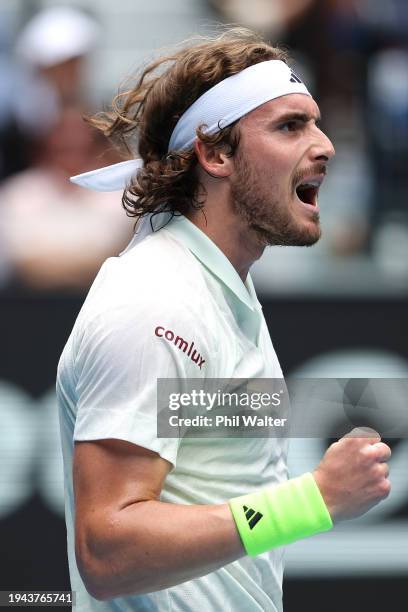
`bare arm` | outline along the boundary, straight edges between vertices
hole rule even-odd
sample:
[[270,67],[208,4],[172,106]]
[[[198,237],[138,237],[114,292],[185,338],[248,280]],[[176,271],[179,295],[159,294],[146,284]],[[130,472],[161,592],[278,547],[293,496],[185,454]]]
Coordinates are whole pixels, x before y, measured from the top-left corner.
[[76,505],[76,555],[79,570],[89,592],[98,599],[107,599],[118,596],[155,591],[207,574],[245,555],[244,550],[228,505],[176,505],[159,501],[160,492],[171,465],[154,452],[123,441],[105,440],[106,441],[76,443],[74,459],[74,481]]
[[[245,553],[228,504],[214,505],[184,505],[164,503],[158,499],[171,465],[157,454],[144,448],[119,440],[104,441],[76,443],[74,459],[74,483],[76,507],[76,554],[78,567],[88,591],[97,599],[107,599],[124,595],[155,591],[207,574],[242,557]],[[387,463],[391,453],[389,447],[381,442],[378,434],[362,439],[358,429],[329,447],[322,461],[313,473],[334,522],[359,516],[388,496],[390,489]]]

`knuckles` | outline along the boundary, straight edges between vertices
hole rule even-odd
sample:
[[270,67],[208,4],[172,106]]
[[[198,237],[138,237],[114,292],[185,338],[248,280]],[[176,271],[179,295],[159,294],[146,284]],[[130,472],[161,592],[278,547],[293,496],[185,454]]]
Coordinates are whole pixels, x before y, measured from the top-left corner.
[[[366,505],[365,513],[374,505],[387,498],[391,491],[391,484],[389,478],[389,467],[387,463],[391,456],[391,450],[388,445],[380,441],[380,437],[377,442],[374,435],[369,439],[361,437],[361,430],[356,429],[350,434],[331,444],[327,450],[320,470],[327,475],[329,481],[337,480],[337,476],[341,474],[338,491],[334,484],[334,493],[338,498],[338,507],[349,507],[351,514],[355,514],[353,509]],[[345,490],[347,494],[345,499]]]
[[388,461],[391,457],[392,452],[390,447],[386,444],[382,442],[375,445],[376,452],[377,456],[377,460]]
[[388,467],[386,464],[382,463],[376,463],[372,468],[371,472],[374,477],[376,480],[380,480],[387,477],[388,475]]
[[378,488],[379,496],[383,499],[384,499],[388,497],[391,491],[391,484],[389,480],[388,479],[384,479],[378,484]]
[[369,463],[372,462],[385,462],[389,460],[391,456],[391,450],[385,443],[379,443],[374,445],[368,444],[363,446],[359,449],[359,453],[362,458]]
[[364,445],[364,446],[360,448],[358,452],[360,461],[363,466],[363,467],[367,467],[373,464],[376,460],[376,454],[372,451],[373,447],[369,445]]

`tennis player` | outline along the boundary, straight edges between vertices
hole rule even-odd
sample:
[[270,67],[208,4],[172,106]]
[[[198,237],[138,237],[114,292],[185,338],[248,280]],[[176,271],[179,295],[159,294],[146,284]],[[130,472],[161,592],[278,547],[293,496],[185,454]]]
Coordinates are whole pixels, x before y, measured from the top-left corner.
[[123,200],[128,212],[139,219],[138,232],[123,255],[106,261],[94,282],[59,362],[57,386],[65,473],[69,568],[78,611],[282,611],[282,545],[332,528],[336,522],[361,515],[389,494],[388,465],[390,450],[375,432],[367,438],[357,431],[332,445],[315,471],[287,480],[286,441],[278,438],[158,438],[157,433],[156,383],[158,378],[280,378],[282,374],[248,270],[268,245],[313,245],[320,237],[318,191],[335,150],[318,126],[319,108],[300,79],[289,67],[285,53],[245,31],[232,29],[220,36],[183,49],[148,66],[135,87],[118,99],[115,111],[96,118],[93,123],[139,158],[73,178],[78,184],[102,190],[125,188]]

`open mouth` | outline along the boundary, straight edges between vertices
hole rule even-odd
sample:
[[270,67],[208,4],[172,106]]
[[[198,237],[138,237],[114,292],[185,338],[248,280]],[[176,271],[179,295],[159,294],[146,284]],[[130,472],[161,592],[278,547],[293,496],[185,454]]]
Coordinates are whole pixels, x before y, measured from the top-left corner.
[[296,193],[299,199],[305,204],[316,207],[317,205],[318,192],[320,183],[312,181],[310,182],[306,182],[298,185],[296,189]]

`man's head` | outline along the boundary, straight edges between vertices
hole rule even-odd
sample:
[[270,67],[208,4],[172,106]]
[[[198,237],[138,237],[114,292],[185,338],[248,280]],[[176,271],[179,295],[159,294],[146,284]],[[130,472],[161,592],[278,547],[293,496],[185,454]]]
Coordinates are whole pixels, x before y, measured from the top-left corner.
[[[263,244],[282,243],[309,244],[316,241],[317,209],[300,208],[304,216],[308,212],[306,238],[302,225],[303,219],[292,219],[300,213],[291,207],[298,202],[295,189],[302,178],[320,180],[325,164],[332,153],[331,145],[314,123],[319,110],[309,95],[283,95],[263,104],[226,127],[207,133],[208,125],[197,125],[195,142],[187,147],[178,147],[173,131],[177,124],[176,131],[199,97],[214,92],[234,75],[257,72],[259,63],[281,65],[288,81],[292,80],[289,70],[280,62],[268,62],[268,60],[288,60],[285,52],[264,42],[247,30],[233,29],[220,36],[182,50],[170,57],[163,58],[148,66],[133,89],[117,96],[115,113],[93,120],[93,124],[127,148],[133,155],[143,157],[144,167],[124,194],[123,202],[130,214],[137,216],[163,209],[189,214],[209,203],[208,189],[230,202],[230,212],[246,223]],[[133,149],[134,135],[137,139],[137,152]],[[287,107],[285,114],[280,111],[282,104]],[[324,151],[316,152],[316,147],[323,146]],[[239,99],[241,92],[234,92],[235,97]],[[251,85],[244,83],[249,92]]]
[[[248,226],[261,246],[272,245],[285,245],[308,246],[314,244],[319,238],[321,233],[319,221],[318,191],[326,173],[326,165],[334,153],[331,142],[321,131],[318,126],[320,116],[318,107],[312,97],[300,94],[291,94],[267,102],[241,119],[234,129],[239,136],[239,144],[231,157],[221,149],[215,151],[207,144],[197,140],[195,147],[200,166],[208,176],[228,182],[232,209]],[[203,174],[202,181],[209,190],[208,180]]]

